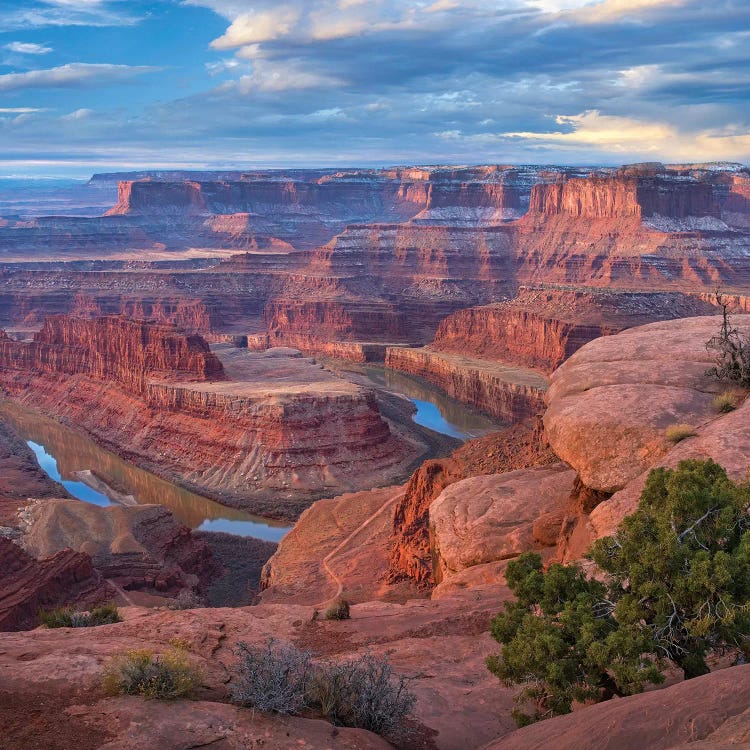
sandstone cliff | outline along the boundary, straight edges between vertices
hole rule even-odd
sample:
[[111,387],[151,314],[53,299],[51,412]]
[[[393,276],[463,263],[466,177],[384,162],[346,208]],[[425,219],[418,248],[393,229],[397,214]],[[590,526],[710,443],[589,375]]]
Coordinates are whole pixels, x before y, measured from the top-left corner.
[[45,559],[37,560],[25,552],[16,544],[0,535],[0,631],[19,630],[37,626],[39,609],[50,609],[70,604],[84,607],[93,605],[109,599],[113,593],[93,566],[91,558],[86,554],[64,548]]
[[401,475],[422,449],[395,437],[380,415],[374,393],[338,377],[291,350],[274,350],[261,354],[217,344],[220,360],[199,337],[186,336],[170,328],[108,318],[101,320],[55,319],[47,324],[32,343],[0,339],[0,384],[16,399],[64,419],[88,432],[100,443],[149,470],[218,501],[276,517],[294,518],[310,501],[323,495],[381,485]]
[[587,342],[599,337],[657,320],[713,313],[715,309],[707,295],[706,301],[699,301],[679,293],[622,292],[599,290],[540,288],[521,288],[517,296],[507,302],[456,311],[441,322],[431,347],[436,350],[513,363],[550,373]]
[[418,348],[390,347],[386,350],[386,366],[424,378],[438,386],[453,398],[467,403],[505,422],[517,422],[540,413],[543,409],[546,378],[536,372],[509,364],[490,359],[481,359],[437,351],[431,347]]
[[87,320],[61,316],[47,319],[31,343],[13,341],[6,337],[0,339],[0,361],[4,369],[74,375],[81,374],[100,380],[115,383],[133,393],[142,394],[150,377],[165,377],[183,380],[220,380],[223,376],[223,367],[201,336],[184,334],[177,329],[113,316]]

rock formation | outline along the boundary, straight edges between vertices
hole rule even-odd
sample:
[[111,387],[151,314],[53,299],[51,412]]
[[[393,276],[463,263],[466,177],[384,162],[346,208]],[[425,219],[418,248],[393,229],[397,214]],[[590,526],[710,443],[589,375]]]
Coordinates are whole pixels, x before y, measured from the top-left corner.
[[108,600],[114,593],[93,566],[91,558],[86,554],[65,548],[46,558],[38,560],[28,554],[12,541],[0,535],[0,631],[19,630],[34,627],[38,622],[39,609],[50,609],[66,605],[73,605],[84,608]]
[[0,339],[0,383],[14,398],[64,418],[85,430],[99,442],[148,469],[218,501],[278,517],[295,517],[310,501],[325,494],[383,484],[405,472],[420,450],[399,440],[380,416],[373,392],[339,378],[291,350],[271,350],[263,355],[218,344],[214,355],[200,337],[187,336],[171,328],[110,318],[89,320],[58,318],[48,322],[32,343]]

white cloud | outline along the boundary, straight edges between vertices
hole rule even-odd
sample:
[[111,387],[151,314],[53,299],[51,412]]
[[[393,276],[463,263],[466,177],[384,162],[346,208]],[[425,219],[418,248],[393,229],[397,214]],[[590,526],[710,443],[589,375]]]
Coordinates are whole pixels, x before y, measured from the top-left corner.
[[292,7],[282,8],[275,10],[245,13],[236,18],[229,27],[224,35],[214,40],[210,45],[216,49],[228,49],[257,43],[270,41],[288,35],[300,17],[300,11]]
[[93,110],[86,108],[80,108],[63,116],[59,119],[66,121],[79,121],[85,119],[94,114]]
[[551,149],[597,153],[637,155],[651,155],[661,160],[703,161],[708,160],[746,160],[750,158],[750,131],[739,127],[730,126],[720,130],[714,129],[695,132],[685,132],[669,123],[602,114],[595,109],[576,115],[562,115],[555,118],[557,125],[571,127],[570,131],[537,132],[533,131],[467,134],[454,130],[434,134],[442,139],[467,143],[484,144],[518,141]]
[[141,74],[158,71],[160,68],[148,66],[137,66],[104,64],[70,63],[65,65],[47,69],[34,70],[21,73],[12,73],[0,75],[0,91],[34,88],[57,88],[83,86],[124,81]]
[[274,62],[256,59],[253,63],[251,74],[240,76],[238,82],[229,85],[236,87],[240,94],[246,95],[255,92],[275,92],[345,85],[342,80],[309,69],[309,67],[296,62]]
[[4,45],[4,48],[10,51],[22,54],[41,55],[46,54],[53,51],[54,48],[34,43],[16,42],[12,42]]
[[10,108],[0,108],[0,114],[28,114],[38,112],[47,111],[43,108],[21,107],[12,107]]
[[624,18],[638,20],[647,12],[664,8],[677,7],[684,5],[689,0],[529,0],[529,4],[546,12],[563,14],[581,23],[588,24],[606,23]]

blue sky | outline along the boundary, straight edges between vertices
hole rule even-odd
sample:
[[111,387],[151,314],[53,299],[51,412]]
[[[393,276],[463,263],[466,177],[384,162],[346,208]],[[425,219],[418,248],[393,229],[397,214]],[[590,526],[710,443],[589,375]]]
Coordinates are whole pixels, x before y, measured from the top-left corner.
[[86,175],[93,171],[147,167],[210,167],[370,165],[405,163],[569,163],[608,164],[638,161],[750,161],[750,2],[744,0],[538,0],[180,0],[0,0],[0,174]]

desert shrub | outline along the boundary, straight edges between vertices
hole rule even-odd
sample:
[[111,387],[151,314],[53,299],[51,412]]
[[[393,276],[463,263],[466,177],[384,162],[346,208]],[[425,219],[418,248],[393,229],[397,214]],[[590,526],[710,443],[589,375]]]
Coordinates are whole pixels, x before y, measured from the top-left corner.
[[308,696],[312,683],[313,676],[312,655],[293,646],[269,639],[264,646],[252,647],[244,643],[239,643],[236,650],[238,661],[234,671],[236,676],[231,689],[232,701],[240,705],[256,707],[260,710],[285,714],[298,712],[308,706]]
[[232,701],[240,705],[286,714],[298,713],[305,709],[318,710],[333,723],[340,726],[363,728],[381,734],[392,735],[397,733],[416,702],[415,696],[409,691],[405,678],[394,675],[387,658],[366,654],[358,658],[337,663],[313,664],[311,653],[271,639],[262,646],[252,647],[240,642],[237,648],[238,662],[234,669],[235,677],[231,688]]
[[713,403],[716,410],[721,413],[728,413],[736,409],[742,402],[746,396],[746,392],[740,389],[731,389],[722,392],[714,398]]
[[697,435],[696,430],[691,425],[685,424],[674,424],[667,427],[664,434],[666,439],[670,442],[676,444],[687,438]]
[[345,620],[350,619],[350,607],[349,602],[345,599],[339,597],[325,612],[325,620]]
[[404,721],[413,709],[416,699],[404,677],[395,675],[387,658],[366,654],[355,659],[322,665],[316,672],[311,693],[311,702],[333,723],[340,726],[361,728],[383,735],[394,735],[402,728]]
[[193,590],[187,589],[182,589],[177,596],[168,603],[167,608],[174,610],[184,610],[200,608],[204,607],[205,605],[201,599]]
[[190,663],[184,649],[179,647],[173,647],[163,655],[154,655],[150,650],[131,650],[116,658],[106,667],[104,675],[104,686],[107,693],[114,695],[139,695],[151,699],[172,700],[189,696],[198,686],[203,678],[199,669]]
[[716,359],[716,365],[707,371],[708,375],[735,383],[745,387],[750,387],[750,338],[741,335],[737,328],[733,326],[728,314],[728,305],[721,293],[717,292],[716,297],[717,304],[722,308],[722,322],[718,334],[706,342],[706,349],[714,354]]
[[39,618],[42,625],[47,628],[76,627],[90,627],[121,622],[117,607],[113,604],[105,604],[86,612],[76,611],[70,607],[64,607],[52,610],[39,612]]
[[588,554],[604,575],[602,581],[587,578],[577,566],[553,564],[544,572],[540,555],[527,552],[508,564],[506,578],[518,601],[508,602],[492,624],[492,636],[503,645],[502,653],[488,658],[488,668],[507,685],[522,685],[514,717],[519,725],[571,710],[573,701],[595,700],[638,692],[649,682],[662,682],[662,670],[668,661],[681,668],[686,680],[707,672],[706,658],[711,650],[731,648],[750,656],[750,485],[731,483],[722,467],[712,461],[682,460],[675,470],[656,468],[649,475],[636,512],[622,521],[613,536],[597,540]]

